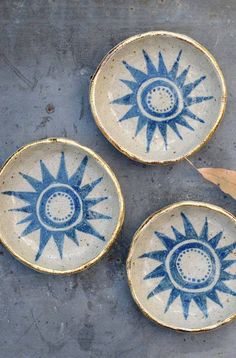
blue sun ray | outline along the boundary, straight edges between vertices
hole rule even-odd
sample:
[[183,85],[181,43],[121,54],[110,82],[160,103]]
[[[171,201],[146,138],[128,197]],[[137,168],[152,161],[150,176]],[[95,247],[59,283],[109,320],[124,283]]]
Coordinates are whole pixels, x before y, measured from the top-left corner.
[[194,131],[194,128],[186,121],[184,117],[178,116],[175,121],[176,121],[176,123],[182,126],[187,128],[192,131]]
[[228,268],[234,264],[236,263],[236,260],[223,260],[225,261],[221,262],[222,268],[224,270]]
[[147,75],[143,72],[130,65],[125,61],[123,61],[123,63],[128,71],[129,71],[132,76],[136,81],[136,82],[141,83],[145,80],[147,79]]
[[216,249],[216,251],[221,260],[222,260],[232,252],[236,247],[236,242],[233,243],[227,246],[225,246],[221,248]]
[[201,82],[206,79],[206,75],[202,76],[198,79],[191,83],[186,85],[182,88],[184,96],[186,96],[187,97]]
[[65,156],[63,151],[61,154],[61,156],[60,163],[58,172],[57,176],[57,180],[58,182],[67,183],[68,181],[68,177],[65,161]]
[[163,139],[164,140],[165,148],[167,148],[167,125],[165,124],[159,123],[158,126],[158,128]]
[[[68,230],[64,233],[70,238],[76,239],[76,232],[75,228],[73,228]],[[77,240],[76,242],[77,246],[79,244]]]
[[55,182],[55,180],[54,176],[50,173],[48,169],[42,160],[40,160],[40,164],[42,177],[42,181],[44,184],[45,185],[49,185],[54,182]]
[[155,251],[147,253],[144,254],[139,257],[140,258],[148,258],[162,262],[164,262],[167,256],[168,252],[167,250],[162,250],[158,251]]
[[133,93],[129,93],[131,94],[128,94],[120,98],[116,99],[112,101],[113,104],[130,105],[134,104],[135,102],[135,95]]
[[128,119],[139,116],[139,111],[138,111],[136,106],[132,106],[134,107],[131,107],[129,111],[125,113],[123,117],[119,119],[119,122],[121,122]]
[[9,209],[9,211],[16,212],[31,213],[33,212],[33,207],[30,205],[27,206],[18,208]]
[[205,223],[204,224],[201,232],[199,236],[199,240],[204,240],[205,242],[208,237],[208,221],[206,216],[205,221]]
[[228,273],[230,272],[223,271],[222,270],[221,275],[220,277],[222,281],[224,281],[236,279],[236,275],[234,274]]
[[76,230],[73,228],[69,230],[65,233],[67,237],[73,241],[77,246],[79,246],[79,242],[76,235]]
[[177,77],[176,82],[179,87],[182,88],[184,84],[190,69],[190,64],[188,67],[187,65],[187,69],[186,67],[181,74]]
[[21,220],[16,223],[18,224],[22,224],[33,220],[34,218],[34,214],[30,214],[30,215]]
[[[177,136],[182,140],[183,140],[183,138],[179,131],[175,122],[171,122],[171,120],[168,124]],[[167,144],[167,139],[165,142],[166,146]]]
[[153,63],[151,59],[145,50],[143,50],[143,53],[146,64],[147,70],[147,72],[149,76],[152,75],[157,75],[157,71],[156,68]]
[[230,295],[235,296],[236,296],[236,292],[231,289],[227,286],[226,286],[224,282],[220,281],[217,284],[216,289],[217,287],[217,290]]
[[102,241],[106,241],[105,240],[104,236],[99,233],[88,221],[84,220],[82,224],[77,226],[76,228],[77,230],[87,234],[89,234],[96,237]]
[[91,220],[95,220],[106,219],[110,220],[111,218],[111,216],[107,215],[94,211],[90,210],[86,215],[86,219]]
[[61,259],[63,259],[64,243],[65,237],[72,241],[76,246],[79,246],[77,232],[81,237],[83,233],[88,234],[93,236],[100,240],[105,241],[105,236],[101,235],[89,222],[89,220],[111,220],[112,216],[89,209],[108,199],[108,196],[103,196],[86,198],[101,181],[103,177],[97,179],[84,185],[81,187],[88,162],[88,155],[83,158],[74,174],[69,179],[66,165],[65,152],[61,152],[60,161],[56,177],[52,175],[47,167],[41,159],[40,164],[42,181],[27,174],[20,174],[23,179],[30,184],[35,191],[6,191],[1,194],[13,196],[28,203],[28,205],[16,208],[10,208],[9,211],[21,214],[28,214],[18,221],[19,225],[27,224],[19,236],[23,237],[38,231],[39,237],[39,246],[38,251],[35,257],[35,261],[39,260],[49,240],[53,239]]
[[84,185],[80,190],[81,190],[81,196],[84,198],[86,198],[95,187],[102,181],[103,177],[101,177],[88,184]]
[[42,190],[43,184],[42,182],[34,178],[33,177],[20,172],[19,174],[28,182],[35,191],[37,191],[37,192]]
[[144,277],[144,280],[149,279],[155,278],[162,277],[166,275],[164,265],[160,265],[151,272]]
[[136,137],[139,133],[147,123],[146,119],[144,117],[140,116],[138,119],[136,130],[135,135]]
[[206,296],[221,307],[223,308],[223,306],[218,296],[217,291],[213,289],[213,290],[206,293]]
[[177,243],[178,242],[182,242],[183,240],[187,240],[186,236],[185,236],[181,233],[173,226],[171,226],[171,228],[176,238]]
[[168,299],[165,309],[164,313],[165,312],[166,313],[167,312],[169,308],[176,299],[180,294],[180,291],[178,289],[174,288],[172,288],[171,292]]
[[169,77],[171,80],[175,80],[178,72],[179,66],[179,62],[181,57],[182,51],[183,50],[180,50],[178,55],[169,73]]
[[158,75],[161,75],[162,77],[166,77],[168,73],[163,57],[161,52],[160,50],[158,55],[159,59],[158,70]]
[[186,237],[189,239],[198,239],[198,236],[191,222],[186,215],[182,212],[181,215],[183,221],[185,232]]
[[198,87],[202,81],[206,79],[205,75],[200,76],[199,78],[192,82],[185,84],[190,70],[190,66],[188,66],[178,75],[182,50],[180,50],[170,70],[168,71],[162,52],[159,50],[157,66],[155,65],[147,51],[143,50],[144,61],[146,66],[146,73],[132,66],[125,61],[123,63],[135,81],[135,82],[128,79],[119,80],[128,87],[132,92],[115,99],[110,103],[113,104],[131,106],[122,117],[118,119],[121,122],[137,118],[135,137],[139,134],[144,126],[147,126],[146,133],[146,151],[149,152],[156,128],[158,128],[166,150],[168,150],[168,134],[167,128],[170,127],[174,133],[180,140],[185,140],[179,130],[178,124],[192,131],[196,130],[189,124],[188,120],[193,120],[202,124],[206,121],[201,118],[187,108],[194,104],[200,104],[205,101],[209,101],[214,96],[205,96],[189,97],[194,89]]
[[36,220],[32,220],[29,225],[25,228],[21,234],[22,237],[26,236],[33,232],[34,231],[38,230],[39,228],[40,230],[40,225]]
[[176,242],[172,239],[171,239],[167,236],[164,234],[157,231],[155,231],[155,234],[160,240],[167,250],[170,250],[175,246]]
[[56,232],[55,234],[55,231],[52,235],[57,248],[61,258],[61,260],[63,256],[63,252],[64,242],[65,234],[62,232]]
[[36,192],[22,192],[10,191],[6,191],[1,193],[5,195],[13,196],[22,200],[29,203],[35,203],[37,199],[38,195]]
[[67,236],[72,242],[78,246],[79,246],[79,242],[77,238],[78,237]]
[[119,80],[122,82],[130,89],[135,93],[137,91],[138,87],[137,83],[132,81],[121,79]]
[[69,184],[72,186],[76,186],[80,187],[87,165],[88,161],[88,156],[85,156],[81,162],[79,166],[75,172],[70,178],[69,180]]
[[199,308],[203,313],[206,319],[208,316],[207,305],[206,300],[206,296],[204,295],[200,296],[195,296],[193,297],[193,301],[196,303]]
[[148,298],[148,299],[164,291],[168,290],[172,288],[172,286],[169,280],[165,277],[164,277],[160,283],[149,293]]
[[191,105],[200,103],[204,101],[210,100],[214,97],[212,96],[200,96],[196,97],[189,97],[185,99],[185,105],[187,106],[191,106]]
[[209,240],[209,242],[214,249],[216,248],[218,244],[222,237],[223,233],[222,231],[220,232],[214,236],[214,237]]
[[35,261],[38,261],[42,254],[44,249],[48,242],[51,237],[51,232],[48,231],[44,228],[43,227],[40,231],[40,237],[39,248],[35,258]]
[[180,295],[182,306],[184,317],[187,320],[189,313],[189,309],[192,297],[187,294],[183,292],[181,292]]
[[146,136],[147,140],[147,144],[146,151],[149,152],[152,139],[153,139],[154,133],[156,129],[156,123],[148,122],[147,127]]
[[187,116],[194,120],[195,120],[201,123],[205,123],[205,121],[196,115],[191,111],[190,110],[189,108],[185,108],[182,113],[183,116]]
[[102,197],[94,198],[90,199],[86,199],[85,202],[84,202],[88,209],[98,204],[103,201],[108,199],[108,197],[106,196]]

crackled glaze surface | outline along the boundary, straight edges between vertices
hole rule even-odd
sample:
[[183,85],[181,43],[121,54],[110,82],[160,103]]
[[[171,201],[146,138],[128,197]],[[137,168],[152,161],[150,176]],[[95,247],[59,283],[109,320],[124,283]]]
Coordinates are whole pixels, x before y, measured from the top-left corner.
[[98,69],[91,86],[91,105],[96,122],[109,140],[119,149],[132,158],[145,162],[159,162],[174,161],[186,156],[197,149],[208,137],[214,130],[223,113],[225,102],[225,87],[223,77],[213,57],[202,46],[185,36],[171,33],[153,32],[131,38],[118,45],[104,60]]
[[119,186],[111,170],[92,152],[74,142],[65,140],[52,141],[48,140],[32,144],[21,150],[5,165],[0,174],[1,205],[0,220],[0,233],[3,243],[9,248],[11,252],[31,266],[37,269],[50,272],[55,271],[67,272],[76,271],[98,257],[111,243],[122,220],[123,203]]
[[222,210],[216,207],[194,202],[171,206],[161,212],[153,215],[151,219],[136,234],[130,253],[128,265],[129,280],[134,297],[145,313],[158,322],[172,328],[187,330],[195,330],[211,328],[220,324],[236,313],[236,242],[235,238],[236,230],[235,219]]

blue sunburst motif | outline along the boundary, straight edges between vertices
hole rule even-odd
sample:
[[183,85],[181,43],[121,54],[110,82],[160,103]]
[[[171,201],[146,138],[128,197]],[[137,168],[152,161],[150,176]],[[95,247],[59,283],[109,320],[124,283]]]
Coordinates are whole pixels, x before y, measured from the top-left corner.
[[7,191],[2,194],[13,196],[22,200],[28,204],[25,206],[9,210],[26,214],[28,215],[18,222],[18,224],[28,223],[27,227],[22,231],[21,236],[26,236],[39,229],[40,233],[40,237],[39,248],[35,258],[36,262],[40,257],[50,238],[53,238],[62,259],[63,255],[63,248],[65,236],[70,239],[79,247],[77,232],[80,232],[92,235],[100,240],[105,241],[105,238],[88,222],[91,220],[111,219],[110,216],[92,210],[92,207],[108,198],[107,196],[92,198],[87,198],[93,189],[102,181],[103,176],[86,185],[82,185],[83,178],[88,161],[88,156],[84,157],[78,168],[70,178],[69,178],[66,166],[64,153],[62,151],[58,172],[55,178],[41,159],[40,163],[42,179],[41,181],[31,176],[21,173],[22,177],[31,185],[34,191]]
[[227,257],[236,247],[236,242],[224,247],[218,245],[224,232],[219,232],[213,237],[209,239],[208,226],[208,220],[206,219],[200,234],[198,235],[188,217],[183,213],[181,213],[185,231],[185,235],[172,226],[175,239],[169,237],[162,233],[156,231],[155,235],[165,247],[165,249],[151,252],[143,254],[140,258],[146,258],[155,260],[160,262],[160,265],[144,277],[144,280],[157,278],[161,278],[160,283],[148,294],[148,299],[165,291],[170,290],[169,297],[165,309],[166,313],[177,297],[180,297],[184,318],[187,319],[189,314],[190,301],[194,301],[206,318],[208,317],[207,298],[211,300],[223,308],[223,305],[218,296],[217,291],[236,296],[236,292],[226,285],[225,281],[236,279],[236,275],[230,273],[225,270],[236,263],[236,259],[227,259]]
[[143,53],[146,64],[146,73],[132,66],[125,61],[123,63],[135,81],[120,79],[132,92],[120,98],[115,99],[112,104],[127,105],[131,106],[122,118],[119,119],[120,122],[128,120],[137,116],[137,123],[135,137],[141,131],[143,127],[147,126],[146,130],[147,152],[150,150],[150,147],[156,128],[158,128],[167,149],[168,145],[167,136],[167,131],[168,125],[172,130],[182,141],[183,137],[179,131],[178,125],[182,126],[194,131],[194,129],[187,120],[193,120],[204,124],[204,119],[200,118],[190,110],[190,106],[212,99],[214,96],[198,96],[192,97],[191,93],[206,77],[205,75],[192,82],[186,84],[187,77],[189,72],[190,66],[187,67],[179,74],[179,64],[181,57],[182,49],[179,53],[171,69],[169,71],[164,61],[162,53],[159,51],[159,60],[157,68],[153,63],[147,52],[143,49]]

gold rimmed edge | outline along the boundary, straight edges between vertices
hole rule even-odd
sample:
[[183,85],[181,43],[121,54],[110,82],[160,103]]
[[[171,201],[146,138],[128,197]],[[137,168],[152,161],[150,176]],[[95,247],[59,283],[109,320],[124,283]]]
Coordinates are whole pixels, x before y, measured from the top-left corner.
[[236,318],[236,313],[223,320],[212,325],[201,328],[181,328],[177,326],[170,325],[156,318],[147,311],[139,300],[136,294],[132,284],[131,271],[131,265],[134,247],[138,239],[141,232],[149,223],[154,217],[164,214],[174,209],[178,208],[182,206],[190,206],[207,208],[211,210],[226,216],[236,225],[236,218],[233,214],[226,210],[218,206],[209,203],[194,201],[182,201],[167,206],[155,212],[148,217],[141,225],[135,233],[133,237],[129,251],[128,257],[126,263],[126,268],[128,280],[128,284],[133,298],[135,302],[143,314],[148,318],[155,323],[178,332],[188,332],[197,333],[206,332],[218,328],[223,325],[230,322]]
[[58,275],[69,275],[77,273],[82,271],[88,268],[93,265],[103,257],[109,250],[115,241],[119,234],[123,224],[125,215],[125,204],[124,199],[120,185],[118,180],[114,173],[110,167],[99,155],[89,148],[80,144],[76,141],[64,138],[56,138],[52,137],[52,138],[43,139],[35,141],[25,145],[20,148],[9,157],[5,162],[0,169],[0,178],[5,169],[9,163],[13,161],[19,154],[39,144],[61,143],[73,146],[83,151],[88,154],[97,161],[100,166],[108,173],[111,179],[115,186],[118,196],[119,203],[120,207],[118,220],[116,226],[110,239],[103,249],[96,257],[82,265],[74,269],[70,270],[56,270],[52,269],[44,268],[25,259],[12,250],[12,249],[2,237],[0,232],[0,243],[18,260],[25,265],[34,270],[43,273]]
[[[169,164],[173,163],[178,162],[192,155],[201,149],[211,138],[214,134],[220,124],[225,112],[227,100],[227,90],[225,80],[221,69],[215,58],[208,49],[190,37],[182,34],[172,32],[164,31],[151,31],[149,32],[143,33],[132,36],[119,43],[107,53],[98,66],[93,75],[90,82],[90,92],[89,97],[91,110],[95,121],[98,127],[102,133],[111,144],[118,150],[129,158],[138,162],[149,165],[162,164]],[[194,148],[185,155],[184,155],[172,160],[154,161],[148,161],[130,152],[120,145],[112,138],[108,134],[104,128],[97,112],[95,102],[95,87],[97,82],[97,78],[100,72],[103,67],[110,59],[115,53],[128,44],[134,41],[151,36],[162,36],[173,37],[186,42],[199,50],[204,54],[205,54],[215,69],[219,77],[221,84],[222,90],[220,111],[213,127],[201,143]]]

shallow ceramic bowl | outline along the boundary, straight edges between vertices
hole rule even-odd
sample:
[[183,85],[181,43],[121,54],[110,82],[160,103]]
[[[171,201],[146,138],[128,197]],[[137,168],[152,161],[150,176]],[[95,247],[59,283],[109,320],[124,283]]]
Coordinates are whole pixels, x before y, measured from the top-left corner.
[[203,331],[215,328],[233,319],[236,314],[236,220],[234,216],[219,207],[208,204],[196,202],[181,202],[165,208],[149,217],[141,226],[136,233],[132,243],[127,262],[128,279],[132,294],[135,301],[146,316],[158,323],[173,329],[184,331]]
[[217,127],[224,113],[226,102],[226,91],[224,79],[221,71],[213,56],[201,45],[187,36],[168,32],[158,31],[146,33],[129,38],[116,46],[103,60],[99,66],[91,82],[90,100],[92,112],[99,128],[110,142],[123,153],[132,159],[145,163],[163,163],[177,161],[195,152],[209,139]]
[[68,274],[80,271],[94,263],[105,254],[115,239],[123,223],[124,211],[124,202],[119,184],[114,174],[109,167],[97,154],[73,141],[65,139],[51,138],[27,145],[19,150],[5,163],[0,172],[0,192],[1,197],[0,214],[0,235],[2,243],[15,257],[25,264],[38,271],[56,274]]

